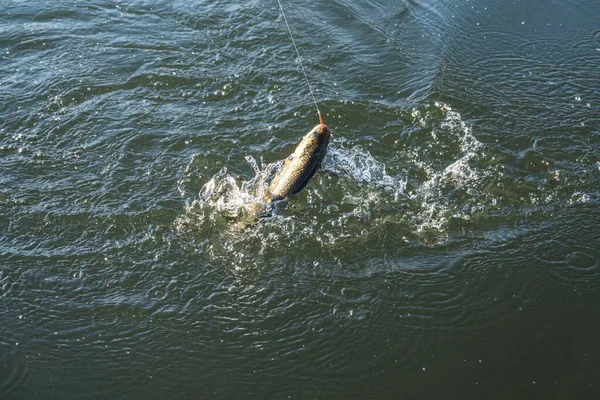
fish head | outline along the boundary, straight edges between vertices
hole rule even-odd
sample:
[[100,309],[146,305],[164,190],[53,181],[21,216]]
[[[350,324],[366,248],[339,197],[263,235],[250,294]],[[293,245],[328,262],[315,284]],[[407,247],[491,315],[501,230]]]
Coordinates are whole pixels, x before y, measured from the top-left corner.
[[310,136],[314,139],[318,140],[318,142],[323,143],[328,143],[331,136],[331,132],[329,128],[325,125],[324,124],[320,124],[316,126],[309,132]]

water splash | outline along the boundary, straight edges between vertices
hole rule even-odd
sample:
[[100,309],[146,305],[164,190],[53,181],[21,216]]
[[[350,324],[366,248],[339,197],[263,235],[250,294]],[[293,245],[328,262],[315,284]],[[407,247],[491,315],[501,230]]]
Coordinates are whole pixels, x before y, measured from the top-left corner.
[[[199,168],[188,166],[180,183],[180,191],[187,200],[186,212],[177,222],[178,229],[185,230],[190,227],[201,232],[201,238],[219,236],[219,240],[208,240],[209,252],[237,254],[256,254],[269,253],[269,246],[277,247],[279,243],[302,242],[318,243],[321,248],[343,247],[353,240],[390,242],[445,240],[453,220],[468,221],[485,207],[485,188],[492,169],[482,164],[486,157],[483,146],[474,136],[459,114],[444,103],[436,103],[407,111],[422,134],[415,144],[398,154],[398,158],[420,172],[419,179],[413,179],[405,170],[391,175],[384,164],[361,146],[348,145],[346,140],[338,135],[331,144],[321,172],[317,174],[306,189],[268,218],[252,221],[252,229],[245,228],[256,204],[261,202],[264,191],[283,163],[259,164],[252,156],[246,156],[246,162],[251,166],[252,174],[249,179],[236,178],[224,167],[201,187],[198,195],[193,194],[200,183],[191,178]],[[395,234],[381,238],[382,232],[394,232]],[[249,243],[256,239],[255,246]],[[199,160],[192,160],[192,166]]]
[[212,206],[223,216],[229,218],[234,218],[247,217],[254,212],[254,207],[262,202],[264,193],[267,188],[270,181],[283,164],[283,162],[271,163],[261,168],[252,156],[247,156],[246,160],[252,167],[254,175],[249,181],[242,181],[240,185],[235,178],[227,173],[227,167],[223,168],[204,185],[199,194],[199,202],[204,205]]
[[431,118],[431,113],[443,112],[443,118],[439,124],[430,130],[430,137],[425,146],[408,152],[409,157],[424,173],[427,179],[416,186],[411,194],[411,198],[419,203],[421,210],[413,216],[416,231],[422,233],[436,231],[440,234],[445,234],[450,221],[454,219],[468,220],[482,210],[486,202],[482,200],[486,192],[485,187],[493,171],[484,161],[487,157],[483,144],[474,137],[471,129],[462,119],[461,115],[446,104],[436,102],[431,109],[413,111],[413,117],[423,125]]
[[[192,177],[198,168],[186,168],[180,191],[186,200],[186,212],[178,221],[178,229],[201,231],[195,240],[206,244],[205,250],[215,258],[224,258],[232,265],[244,266],[261,264],[266,256],[285,257],[285,249],[291,246],[321,253],[320,257],[343,258],[347,248],[362,248],[356,251],[368,257],[369,253],[380,254],[388,249],[402,250],[403,246],[441,243],[449,239],[453,233],[473,232],[482,227],[514,223],[515,219],[533,212],[549,213],[555,205],[560,206],[566,196],[574,202],[590,201],[586,193],[575,193],[560,183],[535,183],[529,172],[511,171],[504,165],[515,159],[481,143],[459,113],[443,102],[419,105],[413,109],[393,112],[409,122],[410,128],[398,130],[393,151],[385,161],[375,157],[361,145],[353,146],[339,134],[331,144],[321,172],[316,175],[305,189],[266,218],[253,221],[251,229],[242,229],[249,224],[238,224],[252,213],[252,207],[259,202],[270,181],[281,167],[283,162],[270,164],[258,163],[250,156],[245,157],[253,172],[249,179],[235,178],[224,168],[204,183]],[[200,156],[191,163],[200,163]]]
[[[220,215],[228,219],[237,219],[246,217],[252,213],[256,204],[262,202],[263,195],[270,182],[283,165],[283,161],[266,164],[261,161],[260,165],[252,156],[246,156],[246,161],[251,167],[254,175],[248,180],[240,180],[228,173],[227,166],[223,168],[203,185],[197,198],[188,202],[187,209],[188,213],[200,209],[216,210]],[[351,181],[353,185],[362,184],[366,190],[383,190],[389,193],[393,193],[396,199],[402,194],[405,188],[405,181],[390,176],[386,173],[385,165],[372,157],[369,152],[359,146],[351,148],[346,148],[342,145],[331,144],[329,150],[322,173],[327,174],[332,174],[345,181]],[[185,197],[191,198],[187,193],[186,185],[192,180],[183,178],[179,183],[179,191]],[[194,173],[192,168],[187,166],[185,173]]]
[[344,146],[345,140],[342,138],[337,145],[333,146],[328,153],[328,157],[324,165],[324,170],[350,180],[356,183],[371,185],[374,188],[378,188],[394,194],[396,202],[404,193],[406,188],[406,180],[403,178],[393,177],[387,174],[385,164],[377,160],[366,150],[362,146],[358,146],[347,148]]
[[335,143],[330,144],[328,156],[321,172],[317,174],[303,191],[293,197],[292,201],[276,204],[280,207],[273,209],[268,218],[252,219],[256,204],[261,204],[263,194],[272,179],[283,166],[283,161],[267,164],[257,161],[251,156],[246,156],[246,162],[250,165],[252,172],[250,179],[240,179],[231,175],[225,167],[209,179],[199,190],[198,196],[193,194],[200,182],[192,177],[202,169],[200,160],[195,158],[185,170],[179,185],[179,191],[186,200],[186,211],[176,222],[176,228],[181,232],[196,232],[195,246],[226,265],[232,266],[235,270],[264,264],[263,258],[271,254],[283,244],[300,248],[317,243],[320,248],[342,245],[345,240],[354,240],[358,221],[369,221],[380,206],[387,203],[397,203],[405,188],[405,180],[388,175],[384,164],[360,147],[345,147],[343,138]]

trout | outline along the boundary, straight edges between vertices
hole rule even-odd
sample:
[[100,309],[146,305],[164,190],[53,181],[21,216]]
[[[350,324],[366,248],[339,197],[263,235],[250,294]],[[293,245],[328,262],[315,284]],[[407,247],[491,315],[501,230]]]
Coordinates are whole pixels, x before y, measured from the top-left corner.
[[306,185],[321,165],[326,155],[331,134],[328,127],[323,124],[322,119],[320,124],[316,126],[309,132],[305,135],[292,154],[286,159],[283,167],[272,181],[269,187],[265,192],[263,198],[266,203],[270,203],[276,201],[281,200],[290,195],[300,192]]

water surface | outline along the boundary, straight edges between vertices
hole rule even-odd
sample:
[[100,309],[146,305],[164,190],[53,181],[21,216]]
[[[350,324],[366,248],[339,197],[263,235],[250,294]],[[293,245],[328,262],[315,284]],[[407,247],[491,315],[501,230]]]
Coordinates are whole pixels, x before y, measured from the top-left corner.
[[600,309],[600,30],[595,2],[493,1],[373,1],[283,2],[326,123],[335,132],[323,171],[273,215],[245,228],[235,215],[244,210],[305,133],[319,121],[276,1],[115,2],[59,0],[45,3],[5,1],[0,14],[0,388],[0,399],[167,398],[382,398],[597,399],[600,389],[599,313]]

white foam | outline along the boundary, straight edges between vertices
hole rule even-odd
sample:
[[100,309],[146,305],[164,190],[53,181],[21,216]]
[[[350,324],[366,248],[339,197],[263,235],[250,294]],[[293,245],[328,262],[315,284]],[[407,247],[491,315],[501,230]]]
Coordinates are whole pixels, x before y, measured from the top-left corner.
[[324,168],[326,171],[331,172],[345,178],[350,179],[357,183],[361,183],[369,185],[374,188],[383,189],[392,192],[396,195],[396,200],[405,192],[406,186],[405,178],[393,177],[387,174],[385,164],[377,160],[366,150],[359,146],[348,148],[344,147],[343,140],[330,148]]
[[[438,147],[457,147],[456,155],[448,154],[455,157],[455,161],[440,169],[435,158],[425,158],[416,153],[412,157],[420,168],[425,171],[428,179],[417,187],[412,198],[421,202],[422,211],[414,216],[413,220],[417,232],[424,232],[434,229],[441,233],[445,232],[449,219],[455,217],[469,220],[471,213],[479,210],[476,204],[465,211],[463,204],[459,204],[449,198],[448,193],[453,190],[460,189],[466,190],[471,194],[483,193],[479,190],[490,174],[490,170],[475,169],[471,164],[483,156],[482,151],[484,146],[473,136],[471,128],[464,123],[460,114],[444,103],[435,102],[436,111],[444,112],[444,117],[438,127],[434,127],[431,132],[432,142],[428,145],[434,150]],[[418,112],[412,116],[423,121],[429,119],[430,115],[422,115]]]

